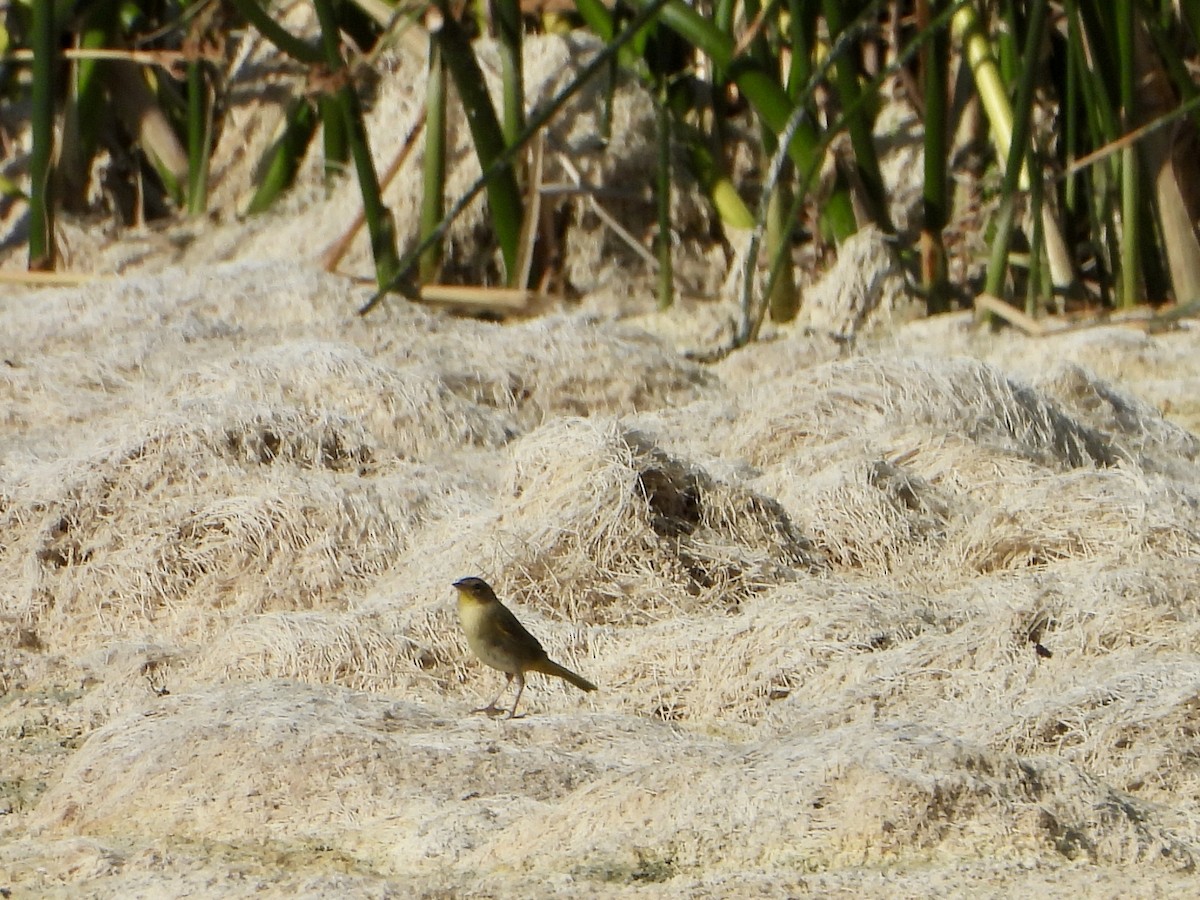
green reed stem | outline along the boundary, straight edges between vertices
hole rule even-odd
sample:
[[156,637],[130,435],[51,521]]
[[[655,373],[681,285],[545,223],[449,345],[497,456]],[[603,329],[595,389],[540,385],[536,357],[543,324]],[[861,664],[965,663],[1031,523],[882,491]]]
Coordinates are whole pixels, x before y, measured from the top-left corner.
[[54,109],[55,91],[54,76],[57,59],[57,33],[54,3],[42,1],[33,3],[30,41],[33,52],[31,133],[32,138],[29,243],[28,266],[31,270],[53,270],[57,261],[54,237],[54,194],[52,180],[52,164],[54,153]]

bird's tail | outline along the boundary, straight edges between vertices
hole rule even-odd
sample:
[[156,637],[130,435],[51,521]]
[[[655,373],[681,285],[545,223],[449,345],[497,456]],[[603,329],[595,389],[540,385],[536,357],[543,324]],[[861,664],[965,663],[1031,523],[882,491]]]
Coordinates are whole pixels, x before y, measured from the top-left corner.
[[586,692],[596,691],[597,687],[593,684],[579,675],[548,659],[544,659],[529,668],[532,670],[559,677],[569,682],[578,688]]

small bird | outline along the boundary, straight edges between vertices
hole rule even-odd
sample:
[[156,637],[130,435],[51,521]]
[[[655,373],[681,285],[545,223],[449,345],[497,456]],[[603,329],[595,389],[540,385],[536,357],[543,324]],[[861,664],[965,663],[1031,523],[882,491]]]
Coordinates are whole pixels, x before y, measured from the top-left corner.
[[524,628],[510,610],[502,604],[490,586],[479,577],[467,577],[453,583],[458,592],[457,610],[470,648],[482,662],[506,673],[506,683],[488,705],[475,711],[495,715],[503,711],[494,705],[515,677],[517,682],[517,695],[506,719],[513,719],[525,684],[525,673],[532,671],[560,677],[586,692],[598,690],[596,686],[577,674],[550,660],[539,641]]

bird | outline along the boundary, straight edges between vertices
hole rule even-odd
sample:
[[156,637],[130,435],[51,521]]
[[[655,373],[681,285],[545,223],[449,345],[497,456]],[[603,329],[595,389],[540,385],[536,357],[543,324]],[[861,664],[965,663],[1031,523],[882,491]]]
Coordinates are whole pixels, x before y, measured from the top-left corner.
[[487,582],[477,577],[467,577],[454,582],[453,586],[458,592],[457,611],[471,650],[483,663],[506,673],[506,682],[488,705],[474,711],[495,715],[504,711],[494,705],[515,677],[517,684],[517,695],[505,719],[513,719],[523,691],[526,672],[538,672],[559,677],[586,692],[596,691],[597,687],[585,678],[552,661],[538,640],[524,628],[514,615],[500,600]]

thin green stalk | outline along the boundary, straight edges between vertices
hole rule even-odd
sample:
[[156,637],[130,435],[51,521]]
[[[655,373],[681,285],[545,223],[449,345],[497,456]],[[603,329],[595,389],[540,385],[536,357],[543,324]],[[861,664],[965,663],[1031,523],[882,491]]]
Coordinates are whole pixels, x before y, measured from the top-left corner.
[[293,36],[269,15],[258,0],[230,0],[231,5],[265,37],[288,55],[300,62],[312,65],[324,62],[327,58],[320,47],[315,46]]
[[341,104],[337,96],[332,94],[322,94],[317,101],[317,107],[322,124],[323,168],[324,181],[327,190],[331,189],[335,182],[347,173],[351,156],[349,144],[349,138]]
[[[818,46],[818,24],[820,19],[822,0],[788,0],[788,39],[791,51],[786,90],[790,98],[796,103],[804,95],[813,75],[813,65]],[[823,234],[839,241],[857,229],[857,220],[848,181],[839,167],[830,195],[818,214]],[[816,111],[811,101],[811,92],[808,91],[805,108],[810,116]],[[784,208],[790,208],[804,198],[804,188]],[[788,178],[788,182],[796,182],[794,175]],[[806,179],[805,184],[811,184],[811,179]],[[798,307],[799,296],[795,301]]]
[[1121,133],[1117,107],[1119,95],[1117,52],[1113,34],[1118,28],[1114,6],[1110,3],[1083,2],[1076,5],[1087,44],[1090,60],[1084,61],[1085,69],[1082,73],[1082,86],[1088,99],[1088,108],[1101,124],[1104,142],[1114,141]]
[[54,146],[54,80],[57,35],[54,4],[49,2],[34,2],[30,43],[33,51],[31,132],[32,136],[29,247],[28,267],[32,270],[54,270],[56,261],[56,251],[54,239],[54,195],[51,177]]
[[1098,285],[1100,301],[1103,306],[1110,308],[1115,305],[1113,274],[1117,271],[1119,252],[1114,235],[1116,230],[1114,205],[1111,201],[1111,179],[1105,168],[1098,168],[1092,172],[1093,189],[1086,194],[1089,204],[1090,233],[1094,236],[1094,248],[1100,275]]
[[[864,193],[863,200],[871,218],[885,233],[892,234],[894,230],[888,210],[882,176],[876,154],[872,122],[866,103],[859,102],[863,95],[859,86],[859,73],[853,54],[843,53],[838,56],[834,68],[837,93],[844,109],[855,111],[845,117],[853,151],[853,162]],[[844,0],[824,0],[823,7],[831,38],[835,40],[845,28],[843,11]]]
[[[922,285],[925,292],[927,313],[931,315],[948,311],[950,306],[950,290],[947,278],[947,266],[943,238],[943,232],[949,219],[950,195],[948,169],[949,160],[947,111],[949,92],[949,37],[946,27],[937,27],[921,51],[921,69],[924,80],[924,161],[922,251]],[[949,6],[948,0],[925,0],[917,4],[922,28],[932,28],[930,21],[945,14]]]
[[488,14],[488,0],[468,0],[467,6],[474,17],[474,29],[477,34],[487,34],[489,25]]
[[317,111],[308,99],[301,97],[293,102],[287,113],[285,129],[282,135],[264,155],[265,163],[259,167],[262,172],[258,186],[246,210],[246,215],[255,215],[268,209],[283,191],[287,189],[293,182],[300,163],[312,140],[318,120]]
[[[1035,65],[1026,65],[1023,69],[1013,107],[1012,133],[1002,186],[1002,213],[997,217],[996,232],[990,254],[985,291],[995,297],[1002,296],[1014,224],[1013,204],[1029,149],[1030,123],[1037,70]],[[1027,32],[1024,47],[1024,59],[1031,60],[1037,59],[1046,32],[1047,0],[1031,0]]]
[[[341,52],[339,28],[332,0],[313,0],[320,28],[320,43],[321,55],[319,59],[312,62],[322,62],[331,80],[339,74],[346,75],[346,66]],[[321,107],[323,121],[328,125],[330,120],[342,120],[340,140],[345,142],[347,149],[350,141],[350,133],[345,124],[345,105],[341,90],[322,95],[322,99],[330,102]],[[344,158],[349,159],[348,153]]]
[[[766,255],[772,269],[779,266],[779,276],[774,279],[766,296],[772,322],[792,321],[799,308],[791,250],[792,219],[788,215],[792,197],[791,185],[794,175],[794,167],[785,162],[767,198],[765,214],[765,234]],[[778,47],[772,48],[768,39],[768,29],[763,27],[749,46],[748,52],[764,70],[781,70],[781,56]],[[764,167],[769,167],[771,159],[779,149],[779,142],[774,132],[760,122],[760,134]],[[745,17],[757,21],[765,14],[757,0],[745,0]],[[792,99],[799,88],[789,81],[786,90]]]
[[[377,284],[381,286],[390,282],[395,276],[398,266],[394,225],[390,214],[382,202],[380,187],[368,143],[360,105],[352,84],[346,82],[334,95],[340,109],[359,183],[375,267]],[[321,28],[326,63],[332,74],[343,73],[346,67],[339,46],[339,34],[331,0],[313,0]]]
[[993,30],[997,61],[1004,84],[1010,85],[1016,82],[1021,72],[1028,65],[1023,65],[1017,47],[1017,36],[1020,31],[1015,0],[1004,0],[997,14],[1001,25]]
[[800,304],[792,258],[792,219],[789,215],[794,194],[791,184],[791,165],[785,164],[776,188],[771,194],[766,212],[765,232],[767,257],[772,262],[771,271],[779,271],[768,289],[767,300],[771,321],[776,322],[790,322],[797,316]]
[[726,34],[732,34],[733,32],[735,10],[737,5],[737,0],[715,0],[713,7],[713,22],[719,31]]
[[[1089,59],[1081,51],[1076,59],[1090,146],[1101,147],[1110,144],[1121,135],[1116,106],[1115,57],[1109,52],[1108,41],[1115,26],[1112,6],[1073,2],[1067,10],[1077,24],[1081,44],[1086,42]],[[1088,176],[1091,186],[1085,193],[1097,262],[1102,271],[1098,281],[1101,301],[1107,306],[1114,305],[1113,289],[1117,287],[1113,282],[1120,268],[1121,245],[1116,225],[1117,207],[1115,196],[1121,183],[1119,157],[1115,154],[1102,163],[1089,167]]]
[[201,60],[192,60],[188,65],[187,91],[188,95],[188,113],[187,117],[189,174],[188,187],[188,211],[191,216],[203,215],[207,207],[207,189],[211,150],[211,106],[208,100],[208,89]]
[[519,0],[491,0],[492,15],[497,34],[499,51],[501,59],[503,106],[503,117],[502,128],[505,139],[511,143],[524,127],[524,91],[522,49],[522,15]]
[[812,73],[812,62],[817,40],[816,34],[821,0],[788,0],[788,35],[791,52],[787,89],[790,96],[796,98],[808,83]]
[[[73,62],[74,89],[69,98],[58,167],[59,201],[65,208],[83,209],[92,159],[95,155],[101,124],[113,113],[104,96],[107,65],[104,61],[93,59],[80,59]],[[103,0],[92,5],[87,13],[79,41],[80,49],[96,49],[110,46],[110,34],[116,15],[114,0]]]
[[[423,164],[423,189],[419,236],[422,241],[434,232],[443,216],[446,166],[446,117],[447,111],[446,82],[446,70],[442,59],[440,43],[430,36],[429,74],[426,86],[426,119]],[[420,258],[418,278],[422,284],[432,283],[437,277],[442,263],[441,241],[430,244]]]
[[[519,254],[523,217],[523,205],[512,157],[506,157],[506,151],[517,143],[506,139],[486,88],[485,80],[466,33],[454,18],[448,0],[437,0],[443,20],[433,36],[441,45],[442,57],[448,68],[466,113],[474,147],[483,172],[488,173],[487,186],[489,213],[504,262],[506,280],[511,281],[519,276]],[[506,164],[495,167],[496,160],[509,158]]]
[[954,31],[962,47],[962,55],[970,69],[993,135],[998,154],[1007,155],[1013,145],[1013,112],[1009,102],[1007,85],[1002,77],[993,45],[986,34],[974,5],[969,3],[960,5],[954,15]]
[[[1046,260],[1042,206],[1044,201],[1043,192],[1043,178],[1031,178],[1031,183],[1029,195],[1030,217],[1032,224],[1032,232],[1029,243],[1029,265],[1025,309],[1028,315],[1035,316],[1042,307],[1043,295],[1043,285],[1048,283],[1043,276]],[[1029,158],[1033,162],[1037,162],[1037,154],[1031,152]]]
[[[1078,156],[1080,145],[1079,124],[1084,111],[1080,107],[1082,98],[1079,73],[1083,54],[1082,39],[1076,14],[1077,0],[1064,0],[1064,16],[1067,28],[1065,88],[1062,100],[1062,113],[1065,125],[1063,151],[1067,160],[1072,161]],[[1079,211],[1078,198],[1082,173],[1074,173],[1068,177],[1064,189],[1064,205],[1068,215],[1076,215]]]
[[[1139,272],[1139,211],[1140,195],[1139,174],[1135,147],[1130,146],[1121,151],[1122,219],[1121,262],[1119,303],[1126,307],[1134,305],[1138,298]],[[1133,30],[1136,26],[1133,0],[1115,0],[1114,9],[1117,20],[1117,34],[1120,103],[1123,131],[1131,131],[1134,123],[1135,81],[1134,46]]]

